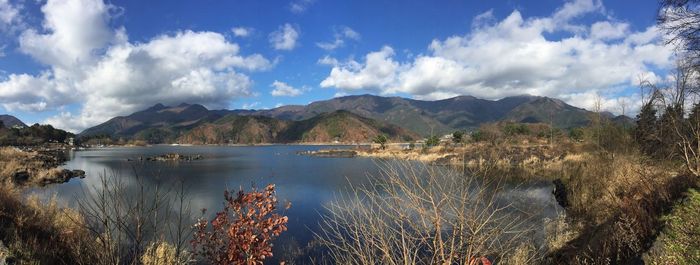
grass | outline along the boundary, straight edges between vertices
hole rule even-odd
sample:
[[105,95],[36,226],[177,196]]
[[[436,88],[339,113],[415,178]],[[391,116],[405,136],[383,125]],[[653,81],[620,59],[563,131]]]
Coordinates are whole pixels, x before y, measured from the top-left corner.
[[673,211],[662,218],[665,227],[650,252],[645,255],[646,264],[700,264],[700,192],[695,189],[691,189],[688,193],[687,199],[679,203],[674,207]]
[[90,241],[78,220],[82,220],[77,212],[59,207],[54,199],[44,203],[35,197],[23,199],[16,188],[3,185],[0,189],[0,239],[10,250],[10,256],[19,264],[74,264],[83,257],[91,255],[82,251],[89,249]]

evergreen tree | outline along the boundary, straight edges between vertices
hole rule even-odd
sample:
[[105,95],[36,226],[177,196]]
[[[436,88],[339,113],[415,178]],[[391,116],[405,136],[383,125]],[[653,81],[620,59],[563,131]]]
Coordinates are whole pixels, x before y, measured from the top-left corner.
[[651,102],[643,105],[639,113],[636,117],[636,123],[637,125],[635,129],[634,135],[636,143],[639,145],[642,152],[647,155],[654,156],[660,146],[658,139],[657,128],[657,121],[656,110]]
[[671,105],[666,107],[665,111],[660,117],[657,128],[658,136],[660,140],[661,148],[657,149],[662,157],[673,158],[679,154],[679,149],[678,144],[681,140],[679,134],[684,132],[683,119],[683,112],[681,106],[677,105]]

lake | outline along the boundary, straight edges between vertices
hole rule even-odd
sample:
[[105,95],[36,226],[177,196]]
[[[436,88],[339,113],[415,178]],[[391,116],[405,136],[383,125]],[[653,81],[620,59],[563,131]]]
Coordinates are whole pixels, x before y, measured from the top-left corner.
[[[161,145],[146,147],[121,147],[70,151],[69,160],[63,168],[72,169],[81,169],[86,171],[86,179],[74,179],[64,184],[54,185],[35,191],[46,196],[55,195],[61,201],[71,206],[89,187],[101,185],[99,176],[105,174],[109,177],[132,178],[136,172],[146,181],[147,185],[158,182],[169,183],[182,179],[190,195],[193,210],[208,208],[210,214],[220,210],[223,202],[223,193],[225,189],[238,190],[239,186],[249,191],[251,184],[261,188],[270,183],[275,183],[280,206],[286,201],[291,201],[292,207],[285,212],[289,218],[288,229],[279,240],[304,246],[313,239],[312,231],[316,231],[324,205],[332,200],[351,185],[359,185],[366,182],[368,178],[379,176],[379,162],[368,158],[326,158],[297,155],[299,151],[310,151],[328,148],[328,146],[278,145],[268,146],[170,146]],[[524,209],[536,209],[541,216],[536,223],[543,219],[556,216],[560,211],[551,193],[552,186],[546,181],[513,187],[507,194],[507,198]],[[202,160],[176,162],[136,161],[128,161],[142,157],[160,155],[166,153],[178,153],[188,155],[203,155]]]

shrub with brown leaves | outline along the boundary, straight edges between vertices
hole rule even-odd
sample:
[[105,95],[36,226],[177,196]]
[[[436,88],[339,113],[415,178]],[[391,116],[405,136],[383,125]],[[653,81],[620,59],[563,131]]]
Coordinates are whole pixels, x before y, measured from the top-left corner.
[[240,189],[235,196],[228,191],[224,193],[225,200],[224,209],[216,214],[215,218],[210,222],[203,218],[196,223],[194,237],[191,242],[196,254],[214,264],[262,264],[265,259],[272,256],[272,241],[287,229],[288,218],[275,212],[278,202],[275,195],[275,187],[272,183],[260,191],[254,188],[249,194]]

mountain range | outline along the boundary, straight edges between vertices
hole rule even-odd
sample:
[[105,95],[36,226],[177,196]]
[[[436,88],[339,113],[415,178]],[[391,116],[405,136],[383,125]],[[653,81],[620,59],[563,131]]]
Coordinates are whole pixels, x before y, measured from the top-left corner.
[[[141,139],[154,143],[176,142],[198,144],[296,142],[364,142],[378,134],[385,134],[394,140],[410,140],[434,134],[450,133],[457,129],[472,130],[485,123],[504,121],[531,123],[549,123],[563,129],[587,125],[594,113],[553,98],[532,96],[515,96],[492,101],[468,96],[462,96],[436,101],[417,100],[398,97],[385,97],[370,95],[340,97],[328,100],[314,102],[307,105],[293,105],[264,110],[209,110],[202,105],[185,103],[175,106],[166,106],[159,104],[127,116],[116,117],[80,133],[80,137],[108,136],[112,138]],[[625,116],[616,117],[608,112],[603,115],[617,122],[630,123],[631,119]]]
[[[506,121],[532,123],[550,123],[556,127],[564,129],[587,125],[593,116],[593,112],[569,105],[560,100],[551,98],[525,95],[509,97],[498,100],[489,100],[468,96],[460,96],[442,100],[431,101],[410,99],[398,97],[385,97],[370,95],[358,95],[341,97],[328,100],[314,102],[304,106],[300,105],[284,106],[267,110],[234,110],[237,115],[251,115],[264,116],[287,120],[302,120],[324,113],[340,110],[346,110],[364,117],[395,124],[424,136],[450,133],[457,129],[466,130],[472,130],[485,123],[501,121]],[[610,113],[602,113],[608,118],[627,123],[633,121],[629,117],[623,116],[616,117]]]
[[183,103],[172,107],[159,104],[127,116],[115,117],[104,123],[86,130],[79,134],[79,138],[102,137],[145,140],[150,143],[216,144],[294,143],[342,142],[347,143],[365,142],[379,134],[384,134],[394,141],[407,141],[419,139],[419,135],[395,125],[363,117],[348,111],[341,110],[320,114],[308,119],[293,121],[254,115],[237,115],[233,110],[207,110],[203,105]]

